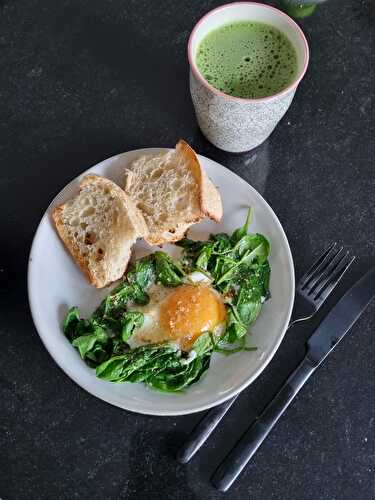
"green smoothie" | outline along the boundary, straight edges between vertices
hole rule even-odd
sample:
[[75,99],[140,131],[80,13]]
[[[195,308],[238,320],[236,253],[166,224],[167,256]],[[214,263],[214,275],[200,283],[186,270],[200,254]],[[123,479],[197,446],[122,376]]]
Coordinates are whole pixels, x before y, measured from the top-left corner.
[[225,25],[207,34],[200,43],[197,51],[196,62],[199,70],[205,79],[216,88],[229,95],[244,98],[259,98],[274,95],[286,87],[295,79],[297,71],[297,57],[295,49],[287,37],[277,29],[269,25],[256,22],[242,21]]

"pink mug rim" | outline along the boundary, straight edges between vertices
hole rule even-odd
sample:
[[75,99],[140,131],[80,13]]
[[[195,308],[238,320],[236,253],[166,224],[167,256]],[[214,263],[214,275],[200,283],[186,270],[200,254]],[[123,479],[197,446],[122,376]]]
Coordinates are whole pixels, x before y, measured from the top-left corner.
[[[195,25],[189,37],[188,44],[188,59],[190,67],[195,77],[206,87],[213,93],[231,100],[244,103],[256,103],[269,101],[282,96],[286,94],[298,86],[305,74],[309,63],[309,47],[305,36],[302,30],[296,22],[286,14],[280,10],[269,5],[251,1],[239,1],[225,4],[215,8],[206,13]],[[197,30],[206,19],[206,18],[218,11],[227,9],[229,7],[233,7],[238,5],[256,5],[277,12],[280,16],[284,17],[287,21],[297,32],[300,36],[304,47],[304,64],[302,69],[292,83],[279,92],[270,96],[259,98],[243,98],[229,95],[217,89],[207,82],[198,69],[193,56],[192,49],[192,42]]]

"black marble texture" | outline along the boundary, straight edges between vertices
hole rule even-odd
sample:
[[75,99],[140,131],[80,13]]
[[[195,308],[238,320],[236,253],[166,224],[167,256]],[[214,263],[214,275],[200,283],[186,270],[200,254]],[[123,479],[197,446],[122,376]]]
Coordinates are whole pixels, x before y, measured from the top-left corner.
[[166,499],[353,500],[375,499],[375,303],[370,308],[298,396],[234,487],[227,494],[217,493],[208,480],[218,462],[302,358],[305,342],[315,324],[293,330],[286,338],[270,365],[242,396],[203,451],[187,466],[178,465],[174,458],[175,449],[202,415],[160,418],[132,414],[106,404],[83,391],[60,370],[44,348],[33,325],[28,307],[26,274],[29,248],[40,218],[54,195],[71,179],[100,160],[123,151],[150,146],[172,146],[182,136],[200,152],[237,172],[263,194],[281,219],[290,242],[298,275],[332,239],[343,243],[359,258],[340,288],[342,293],[375,258],[375,9],[373,0],[330,0],[318,8],[315,15],[301,23],[311,46],[311,64],[289,111],[267,142],[247,155],[229,155],[212,147],[198,131],[189,94],[186,46],[189,33],[200,16],[222,2],[212,0],[0,0],[0,294],[0,496],[1,500],[97,499],[162,500]]

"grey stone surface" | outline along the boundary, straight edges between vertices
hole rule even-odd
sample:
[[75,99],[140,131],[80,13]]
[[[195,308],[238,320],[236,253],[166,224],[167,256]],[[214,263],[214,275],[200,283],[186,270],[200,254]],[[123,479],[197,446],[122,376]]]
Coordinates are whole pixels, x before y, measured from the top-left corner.
[[118,152],[145,146],[171,146],[182,136],[201,153],[229,167],[257,188],[269,201],[285,226],[299,274],[330,240],[339,240],[360,258],[342,286],[342,291],[374,260],[375,124],[375,11],[372,0],[330,0],[302,23],[311,47],[311,65],[287,114],[266,143],[246,155],[229,155],[214,148],[199,134],[189,94],[188,67],[185,49],[188,33],[201,15],[222,2],[203,0],[133,0],[62,0],[58,2],[43,0],[0,1],[0,208],[1,228],[0,263],[0,392],[0,496],[3,500],[96,499],[162,500],[166,499],[347,500],[372,500],[375,496],[375,474],[374,303],[306,386],[228,495],[213,490],[208,478],[222,457],[304,354],[304,343],[314,325],[297,329],[288,335],[270,366],[243,395],[200,455],[188,466],[177,465],[173,452],[201,415],[172,418],[156,418],[127,413],[98,400],[82,391],[57,367],[44,348],[32,324],[27,302],[26,277],[28,252],[37,224],[52,197],[69,181],[87,167]]

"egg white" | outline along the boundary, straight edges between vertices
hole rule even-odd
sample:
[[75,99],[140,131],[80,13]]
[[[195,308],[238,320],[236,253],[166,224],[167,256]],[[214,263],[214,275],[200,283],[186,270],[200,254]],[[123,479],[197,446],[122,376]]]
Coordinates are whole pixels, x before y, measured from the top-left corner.
[[147,290],[150,300],[148,304],[144,306],[131,305],[128,310],[136,310],[143,313],[144,317],[143,324],[140,328],[137,328],[127,342],[133,348],[146,344],[162,342],[166,340],[166,334],[162,328],[160,322],[160,306],[174,290],[173,288],[168,288],[161,285],[154,284]]
[[184,282],[187,283],[198,283],[211,284],[213,280],[207,275],[199,271],[193,271],[195,272],[189,274],[184,278]]

